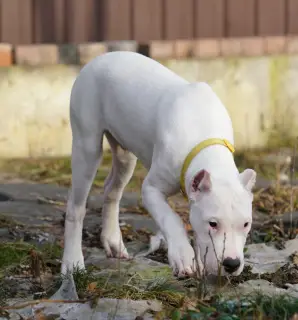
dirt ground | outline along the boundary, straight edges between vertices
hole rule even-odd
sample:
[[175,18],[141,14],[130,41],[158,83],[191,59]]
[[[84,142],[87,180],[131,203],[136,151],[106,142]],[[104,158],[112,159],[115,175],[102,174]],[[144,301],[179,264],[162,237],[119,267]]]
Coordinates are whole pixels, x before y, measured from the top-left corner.
[[[45,160],[17,161],[1,164],[0,215],[0,304],[5,304],[8,300],[33,295],[34,298],[47,297],[59,281],[60,261],[63,248],[63,229],[66,204],[67,188],[70,183],[70,172],[69,159]],[[254,206],[254,223],[247,244],[264,242],[282,250],[286,241],[295,238],[298,234],[296,225],[298,220],[298,187],[294,181],[283,183],[271,178],[277,167],[267,165],[266,169],[259,169],[259,174],[257,186],[254,192],[255,197]],[[120,226],[126,244],[137,242],[148,246],[150,235],[155,231],[151,227],[150,218],[139,201],[139,189],[146,171],[138,164],[134,177],[127,188],[121,210],[121,216],[128,216],[127,221]],[[271,273],[266,273],[259,275],[252,273],[250,268],[246,267],[241,276],[229,280],[232,285],[237,285],[248,280],[261,279],[266,280],[280,288],[285,288],[285,283],[298,284],[298,253],[293,253],[288,263]],[[88,203],[88,211],[83,232],[83,243],[86,248],[102,248],[99,238],[101,225],[100,215],[101,209],[101,203],[91,199]],[[170,204],[181,217],[191,239],[192,231],[188,221],[188,206],[181,194],[169,199]],[[93,193],[98,195],[103,185],[104,178],[109,171],[110,155],[107,154],[93,186]],[[167,255],[163,249],[147,256],[150,260],[168,264]],[[251,163],[247,160],[239,159],[239,168]],[[129,224],[130,218],[134,222]]]

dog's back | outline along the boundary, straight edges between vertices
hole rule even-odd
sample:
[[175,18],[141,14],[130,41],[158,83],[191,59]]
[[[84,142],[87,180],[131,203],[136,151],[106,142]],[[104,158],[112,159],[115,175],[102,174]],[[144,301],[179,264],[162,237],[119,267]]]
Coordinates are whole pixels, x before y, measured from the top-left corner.
[[[110,132],[114,137],[123,147],[128,149],[144,162],[151,157],[151,152],[153,148],[154,138],[153,136],[156,131],[158,109],[160,100],[167,92],[171,92],[171,99],[175,99],[174,93],[178,94],[179,88],[185,87],[188,82],[156,61],[134,52],[111,52],[96,58],[84,67],[81,71],[75,82],[72,92],[71,101],[71,113],[76,115],[71,118],[82,119],[89,122],[91,126],[95,124]],[[98,119],[97,123],[94,119]]]

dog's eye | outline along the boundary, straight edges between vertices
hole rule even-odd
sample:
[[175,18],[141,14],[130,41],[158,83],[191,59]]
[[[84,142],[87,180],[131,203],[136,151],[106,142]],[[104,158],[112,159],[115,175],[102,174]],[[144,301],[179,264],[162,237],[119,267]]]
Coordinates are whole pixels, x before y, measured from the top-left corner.
[[245,228],[247,227],[249,223],[247,221],[244,225],[244,229]]
[[217,227],[217,223],[213,221],[210,221],[209,223],[210,227],[215,228]]

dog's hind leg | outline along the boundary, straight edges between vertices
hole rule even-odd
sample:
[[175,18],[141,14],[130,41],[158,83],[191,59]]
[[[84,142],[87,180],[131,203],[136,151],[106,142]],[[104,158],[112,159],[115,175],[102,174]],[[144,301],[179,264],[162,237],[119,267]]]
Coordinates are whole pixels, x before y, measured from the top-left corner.
[[119,224],[119,208],[124,189],[132,177],[136,164],[137,158],[130,152],[121,148],[121,147],[111,134],[105,133],[111,147],[112,155],[112,170],[109,176],[106,180],[104,190],[104,202],[102,212],[103,220],[102,224],[101,241],[107,255],[109,257],[128,258],[129,256],[122,239],[122,236]]
[[72,122],[73,139],[72,146],[72,161],[71,165],[72,169],[72,185],[70,189],[67,206],[65,222],[64,243],[64,249],[61,272],[64,274],[68,271],[72,271],[74,267],[84,268],[84,260],[82,250],[82,234],[83,222],[86,211],[86,202],[102,156],[102,149],[103,131],[99,128],[88,128],[88,122],[85,122],[80,118],[79,122],[75,117]]

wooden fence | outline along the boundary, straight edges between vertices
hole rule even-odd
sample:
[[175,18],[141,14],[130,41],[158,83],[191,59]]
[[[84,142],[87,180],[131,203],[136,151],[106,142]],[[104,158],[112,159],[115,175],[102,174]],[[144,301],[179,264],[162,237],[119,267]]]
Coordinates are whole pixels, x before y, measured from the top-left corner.
[[140,42],[147,42],[151,40],[169,40],[182,39],[238,37],[272,35],[298,34],[298,0],[0,0],[0,41],[15,44],[50,43],[75,43],[116,40],[136,40]]

